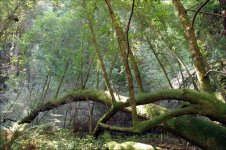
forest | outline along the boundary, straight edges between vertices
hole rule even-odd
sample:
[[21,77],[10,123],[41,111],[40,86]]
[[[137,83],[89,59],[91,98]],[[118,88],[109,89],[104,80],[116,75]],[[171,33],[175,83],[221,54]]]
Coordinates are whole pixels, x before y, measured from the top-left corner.
[[226,0],[0,0],[0,150],[108,150],[226,150]]

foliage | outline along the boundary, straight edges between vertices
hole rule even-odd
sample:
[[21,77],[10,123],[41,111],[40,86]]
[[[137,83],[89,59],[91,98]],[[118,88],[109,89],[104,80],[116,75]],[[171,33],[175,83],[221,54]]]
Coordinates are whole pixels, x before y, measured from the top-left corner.
[[[70,130],[57,128],[50,124],[46,124],[48,125],[42,125],[31,127],[30,127],[24,131],[22,135],[14,142],[11,149],[14,150],[20,149],[23,150],[31,149],[48,150],[62,149],[69,150],[77,150],[83,149],[87,150],[92,149],[107,149],[106,144],[113,141],[110,137],[109,139],[110,134],[109,132],[107,136],[105,132],[100,138],[96,139],[89,135],[82,136],[76,133],[74,133]],[[145,134],[143,135],[136,135],[128,136],[120,135],[115,136],[111,137],[113,138],[115,142],[120,143],[128,141],[136,143],[139,142],[143,143],[147,143],[150,141],[162,141],[169,140],[171,137],[171,142],[176,144],[177,140],[171,135],[165,135],[165,136],[157,134]],[[185,143],[185,140],[181,142]],[[51,131],[48,130],[51,129]],[[157,143],[152,143],[155,144]]]
[[57,128],[50,124],[46,124],[48,125],[41,125],[34,127],[31,128],[25,131],[22,136],[21,136],[16,140],[12,146],[12,150],[16,150],[18,149],[25,150],[29,149],[52,150],[64,149],[68,150],[83,149],[101,149],[103,144],[101,140],[97,140],[92,137],[93,136],[86,135],[85,137],[81,137],[77,135],[71,131],[66,129],[61,129]]
[[[94,92],[85,89],[107,90],[102,74],[104,65],[106,69],[105,79],[108,78],[110,86],[116,94],[125,96],[129,95],[128,87],[132,87],[127,82],[127,69],[119,52],[129,52],[128,44],[134,57],[134,61],[128,56],[129,68],[132,73],[132,83],[134,83],[134,94],[139,101],[140,96],[136,70],[132,63],[137,64],[146,94],[153,92],[165,100],[176,98],[189,101],[188,105],[200,105],[198,114],[206,115],[222,121],[224,113],[223,103],[215,102],[216,98],[206,94],[205,98],[207,102],[203,100],[203,92],[197,92],[187,99],[186,94],[193,90],[177,90],[177,88],[188,88],[197,90],[191,81],[198,85],[203,85],[196,79],[199,70],[194,71],[193,67],[197,59],[194,58],[195,53],[189,51],[190,43],[185,34],[186,29],[181,26],[181,22],[171,1],[149,0],[136,0],[133,17],[128,27],[128,21],[131,11],[132,0],[125,0],[112,2],[112,8],[116,18],[115,23],[104,0],[90,1],[68,0],[9,0],[1,0],[0,5],[0,92],[9,100],[0,104],[1,111],[0,118],[2,123],[8,117],[17,120],[26,116],[34,109],[43,111],[42,106],[47,110],[77,99],[70,99],[75,93],[67,92],[76,90],[76,96],[85,103],[79,102],[75,109],[72,105],[62,106],[63,110],[54,110],[54,113],[63,115],[61,122],[74,124],[76,112],[83,108],[88,114],[87,118],[91,120],[95,114],[104,113],[101,109],[95,110],[88,100],[98,99]],[[198,45],[198,50],[205,60],[200,66],[205,70],[204,76],[211,84],[216,93],[222,88],[221,95],[225,93],[224,85],[225,65],[225,39],[222,34],[223,29],[222,18],[218,15],[223,10],[218,1],[210,1],[197,15],[194,26],[195,41]],[[58,129],[49,124],[42,126],[37,126],[26,131],[13,145],[13,149],[59,149],[90,148],[99,149],[103,144],[102,139],[98,141],[87,135],[84,139],[73,135],[70,130]],[[173,111],[149,104],[138,108],[138,113],[147,112],[146,117],[159,117],[161,123],[165,121],[163,115]],[[191,22],[195,12],[201,2],[196,0],[181,1],[186,10],[187,20]],[[179,107],[181,103],[165,101],[159,104],[174,109],[171,104],[176,103]],[[171,96],[164,96],[160,89],[176,88],[171,92],[165,92]],[[119,110],[110,108],[100,120],[112,113]],[[88,20],[91,21],[95,34],[91,34]],[[121,37],[116,34],[117,29],[122,29]],[[104,104],[111,106],[109,98],[107,98]],[[123,108],[126,104],[119,103],[115,106]],[[9,77],[7,81],[2,81],[2,76]],[[216,71],[210,76],[207,71]],[[120,48],[120,43],[124,44],[124,49]],[[88,125],[92,130],[92,120]],[[43,122],[41,117],[36,123]],[[2,91],[3,83],[7,86]],[[106,95],[99,95],[103,100]],[[125,33],[129,26],[129,34]],[[93,42],[95,36],[96,48]],[[95,52],[97,46],[99,54]],[[67,95],[59,100],[62,95]],[[104,134],[104,139],[109,139]],[[211,101],[206,97],[212,97]],[[187,108],[177,108],[182,110]],[[84,89],[82,91],[76,89]]]

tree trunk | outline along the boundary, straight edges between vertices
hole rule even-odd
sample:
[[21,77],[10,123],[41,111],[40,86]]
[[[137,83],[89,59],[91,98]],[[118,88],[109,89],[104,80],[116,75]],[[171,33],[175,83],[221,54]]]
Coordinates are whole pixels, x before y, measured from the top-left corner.
[[107,4],[112,21],[113,24],[116,31],[116,33],[120,49],[121,56],[123,61],[126,72],[126,74],[128,85],[130,99],[130,103],[132,110],[132,115],[133,125],[135,125],[138,119],[136,107],[135,95],[134,88],[133,80],[131,71],[128,60],[127,55],[127,48],[128,50],[127,44],[128,46],[127,40],[123,31],[119,24],[118,20],[117,20],[112,8],[109,0],[105,0],[106,4]]
[[173,48],[172,42],[171,44],[167,39],[164,38],[160,32],[156,31],[159,35],[160,36],[162,41],[165,43],[169,50],[170,50],[177,60],[179,66],[181,64],[186,71],[188,76],[190,77],[188,78],[190,78],[195,90],[198,90],[198,88],[191,74],[186,66],[182,60],[178,55]]
[[[191,116],[184,116],[173,119],[165,120],[163,124],[163,128],[164,128],[178,136],[178,135],[183,138],[204,149],[211,150],[215,149],[224,150],[226,146],[225,136],[226,134],[226,128],[220,125],[218,125],[210,121],[203,120],[203,119]],[[39,113],[44,111],[53,109],[62,105],[72,102],[87,101],[87,99],[105,104],[111,107],[105,115],[98,121],[105,122],[111,118],[116,113],[118,109],[128,107],[129,103],[118,103],[117,109],[113,109],[111,102],[111,98],[104,93],[105,92],[90,90],[84,90],[70,93],[62,98],[47,103],[34,109],[28,116],[22,119],[19,123],[30,123]],[[191,90],[183,91],[185,90],[164,90],[159,92],[143,94],[137,97],[137,104],[141,105],[145,104],[159,100],[169,99],[174,100],[174,99],[190,101],[188,102],[193,103],[198,103],[199,106],[201,106],[200,112],[204,111],[213,111],[214,114],[218,116],[220,112],[224,112],[223,113],[226,118],[226,108],[224,103],[218,102],[215,109],[208,106],[209,110],[204,106],[209,103],[215,103],[215,98],[210,94],[202,92],[202,93]],[[156,112],[160,112],[160,115],[165,114],[168,112],[172,112],[161,107],[153,107],[156,105],[153,105],[152,110],[154,111],[148,112],[140,109],[139,114],[142,118],[151,119],[147,121],[155,120],[156,116]],[[96,136],[101,132],[95,132]],[[101,130],[99,125],[97,130]],[[139,126],[142,127],[142,124]],[[157,116],[157,118],[161,118]],[[222,119],[226,119],[222,117]]]
[[185,9],[182,4],[180,0],[172,0],[174,5],[177,10],[180,20],[181,23],[185,32],[187,42],[189,43],[189,49],[192,56],[198,79],[200,85],[200,89],[203,91],[209,92],[213,92],[211,88],[211,85],[209,80],[208,77],[205,76],[206,72],[205,64],[203,59],[204,59],[201,53],[197,43],[197,40],[194,29],[188,18],[188,16]]
[[[118,56],[118,52],[116,52],[115,56],[112,62],[111,63],[110,69],[109,70],[109,74],[108,78],[110,79],[112,74],[112,72],[115,66],[116,61]],[[108,88],[105,86],[104,89],[105,90]]]
[[199,117],[189,116],[182,116],[184,117],[179,117],[175,119],[170,120],[165,124],[168,130],[172,132],[172,133],[181,137],[187,140],[203,149],[208,150],[225,150],[226,146],[226,128],[206,120],[198,118]]
[[108,77],[106,69],[101,55],[100,52],[98,44],[96,39],[96,35],[93,27],[93,21],[90,17],[86,9],[88,8],[86,8],[86,4],[84,1],[83,6],[86,12],[89,28],[91,32],[92,36],[92,42],[97,55],[98,59],[100,63],[101,68],[105,83],[107,87],[112,98],[112,103],[114,107],[115,102],[115,98],[113,93],[113,89],[112,88],[109,80]]
[[93,56],[92,57],[92,58],[89,64],[88,69],[86,76],[84,83],[83,81],[82,89],[85,89],[86,85],[87,82],[90,76],[90,72],[94,62],[95,55]]
[[117,17],[114,12],[112,8],[111,4],[109,0],[105,0],[106,4],[107,4],[112,21],[113,25],[115,29],[118,40],[119,45],[121,53],[121,55],[122,55],[122,50],[125,56],[123,56],[122,57],[122,59],[124,59],[123,57],[124,57],[128,59],[127,57],[127,53],[128,51],[128,55],[131,61],[132,66],[134,71],[135,77],[137,84],[138,88],[138,92],[143,93],[144,91],[143,85],[139,70],[137,63],[133,54],[133,53],[128,46],[128,41],[126,37],[126,35],[123,30],[121,26],[120,25],[120,20],[117,19]]
[[150,41],[149,40],[148,38],[147,40],[147,44],[148,42],[149,46],[157,60],[161,68],[162,69],[165,76],[168,82],[171,89],[173,89],[173,87],[168,75],[164,66],[158,56],[157,52],[156,52],[154,47]]
[[67,61],[64,69],[63,76],[62,76],[59,84],[56,92],[55,98],[57,98],[62,84],[65,77],[65,75],[66,73],[71,60],[71,57],[69,57]]

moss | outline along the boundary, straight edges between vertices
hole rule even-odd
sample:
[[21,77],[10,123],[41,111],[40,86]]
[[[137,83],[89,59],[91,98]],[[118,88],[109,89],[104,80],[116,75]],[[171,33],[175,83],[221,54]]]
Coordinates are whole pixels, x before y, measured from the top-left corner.
[[169,110],[160,106],[159,106],[155,104],[147,104],[149,105],[142,106],[138,106],[138,110],[137,110],[139,113],[146,114],[146,117],[151,118],[156,117],[163,114],[168,112]]
[[[193,104],[197,104],[204,108],[201,113],[210,115],[214,116],[220,120],[218,121],[222,121],[221,118],[222,116],[226,114],[226,104],[223,103],[217,100],[217,99],[214,95],[203,92],[198,92],[193,90],[187,89],[182,89],[184,90],[179,89],[173,90],[163,90],[152,93],[141,94],[136,97],[137,103],[137,105],[148,104],[148,103],[155,102],[161,100],[169,100],[171,99],[176,100],[174,99],[180,100],[187,101]],[[90,90],[81,90],[77,91],[71,92],[70,93],[63,97],[56,100],[51,101],[39,107],[33,111],[32,110],[31,114],[21,121],[21,123],[29,122],[36,117],[36,116],[39,112],[52,109],[61,105],[64,104],[71,102],[91,100],[98,102],[103,103],[109,106],[111,106],[111,98],[104,91]],[[124,108],[125,107],[129,106],[129,105],[128,101],[127,103],[116,103],[116,109]],[[206,112],[204,111],[211,110],[209,109],[210,107],[213,112],[210,111]],[[217,117],[217,115],[220,116],[220,117]]]
[[90,90],[79,90],[77,91],[69,92],[69,94],[67,94],[64,96],[58,99],[54,99],[40,106],[39,106],[32,111],[31,112],[31,113],[20,121],[20,123],[29,123],[41,112],[55,108],[67,103],[74,102],[82,101],[91,100],[105,104],[109,106],[111,106],[111,99],[104,91]]
[[112,141],[112,138],[110,133],[106,131],[105,131],[103,135],[102,134],[102,138],[103,138],[105,143]]
[[106,147],[110,150],[162,150],[161,148],[152,146],[150,145],[145,144],[141,143],[133,142],[129,141],[122,143],[118,143],[114,141],[112,141],[110,142],[106,144],[105,143],[105,147]]
[[179,117],[170,121],[169,121],[165,124],[172,129],[179,132],[176,133],[185,138],[204,149],[211,150],[215,149],[220,150],[225,150],[226,146],[226,128],[222,126],[218,125],[206,120],[195,118],[197,117],[189,116],[182,116],[184,117]]
[[140,94],[136,97],[137,103],[138,104],[146,104],[151,102],[155,102],[161,100],[179,100],[186,101],[191,103],[196,104],[201,100],[203,101],[207,101],[213,103],[217,103],[220,101],[212,94],[211,94],[204,92],[199,92],[194,90],[188,89],[166,89],[168,90],[163,90],[157,91],[150,93],[146,93]]
[[152,119],[140,122],[139,122],[134,126],[134,130],[139,133],[142,133],[162,123],[166,121],[175,117],[181,116],[186,114],[195,113],[197,112],[196,108],[191,106],[184,108],[180,108],[170,111],[167,112]]
[[[170,120],[173,116],[169,115],[171,110],[166,112],[157,119],[153,121],[148,121],[142,124],[138,124],[141,125],[134,130],[139,132],[141,128],[151,127],[160,123],[167,121],[166,127],[167,127],[174,131],[178,131],[178,134],[192,142],[205,148],[209,148],[216,149],[213,147],[222,148],[222,146],[226,147],[225,141],[220,138],[222,135],[214,133],[213,131],[219,131],[225,135],[226,135],[226,131],[218,126],[214,126],[213,123],[205,122],[200,119],[194,119],[194,117],[182,119],[180,119],[184,117],[179,117],[176,119]],[[186,101],[190,102],[196,106],[200,107],[200,113],[205,115],[209,115],[216,118],[221,121],[225,121],[226,113],[226,105],[218,100],[214,95],[203,92],[198,92],[193,90],[185,89],[183,90],[180,89],[176,90],[165,90],[159,91],[152,93],[142,94],[137,96],[137,105],[146,104],[160,100],[169,99],[174,99]],[[83,91],[77,91],[70,93],[63,97],[59,99],[45,104],[32,111],[30,115],[29,115],[21,121],[21,123],[30,122],[37,116],[39,112],[43,111],[46,109],[50,109],[69,102],[86,101],[87,99],[103,103],[110,106],[111,104],[111,99],[106,93],[102,91],[90,90],[85,90]],[[123,108],[130,105],[127,103],[118,103],[118,108],[112,108],[98,121],[104,123],[109,119],[117,112],[119,108]],[[162,116],[164,117],[164,114],[170,117],[162,120]],[[209,140],[213,145],[209,146],[207,142],[205,142]],[[138,112],[141,114],[148,114],[148,112]],[[98,125],[95,129],[95,132],[99,130]],[[202,129],[203,126],[207,130]],[[207,131],[211,133],[211,134],[205,132]],[[148,115],[149,118],[152,115]],[[225,137],[222,139],[226,139]],[[216,143],[216,145],[213,144]]]
[[81,149],[88,150],[92,149],[94,150],[101,149],[103,146],[103,142],[101,139],[97,140],[92,137],[88,135],[82,138],[75,134],[72,134],[72,131],[65,129],[59,129],[54,131],[54,134],[47,132],[42,132],[46,130],[46,127],[49,128],[49,125],[41,125],[39,126],[34,127],[36,128],[31,128],[25,131],[22,136],[17,139],[13,144],[11,149],[14,150],[22,150],[29,149],[48,150],[64,150],[62,149],[68,150],[72,150]]

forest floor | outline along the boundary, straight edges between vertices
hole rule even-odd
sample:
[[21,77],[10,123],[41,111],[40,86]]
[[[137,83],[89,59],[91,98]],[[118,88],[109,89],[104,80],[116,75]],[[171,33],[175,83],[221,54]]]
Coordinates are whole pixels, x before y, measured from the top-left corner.
[[[14,142],[11,147],[12,150],[85,150],[106,149],[105,144],[106,138],[104,134],[97,139],[96,139],[91,136],[87,135],[82,136],[77,133],[73,133],[72,131],[65,129],[54,128],[48,125],[44,125],[40,126],[29,128],[22,132],[20,136]],[[122,143],[128,141],[144,143],[145,144],[149,144],[155,147],[159,147],[165,150],[200,150],[198,147],[194,146],[189,143],[170,134],[146,134],[144,135],[123,136],[115,135],[111,137],[115,142]]]
[[172,136],[162,135],[162,138],[160,138],[144,140],[140,141],[143,143],[152,145],[158,147],[168,150],[201,150],[201,149],[195,146],[188,142],[181,139],[176,138]]
[[171,134],[153,134],[149,133],[144,135],[143,135],[125,136],[127,137],[120,136],[116,136],[112,138],[113,140],[118,142],[119,143],[125,142],[126,141],[130,141],[142,143],[152,145],[152,146],[161,148],[165,150],[201,150],[201,149],[182,139]]

